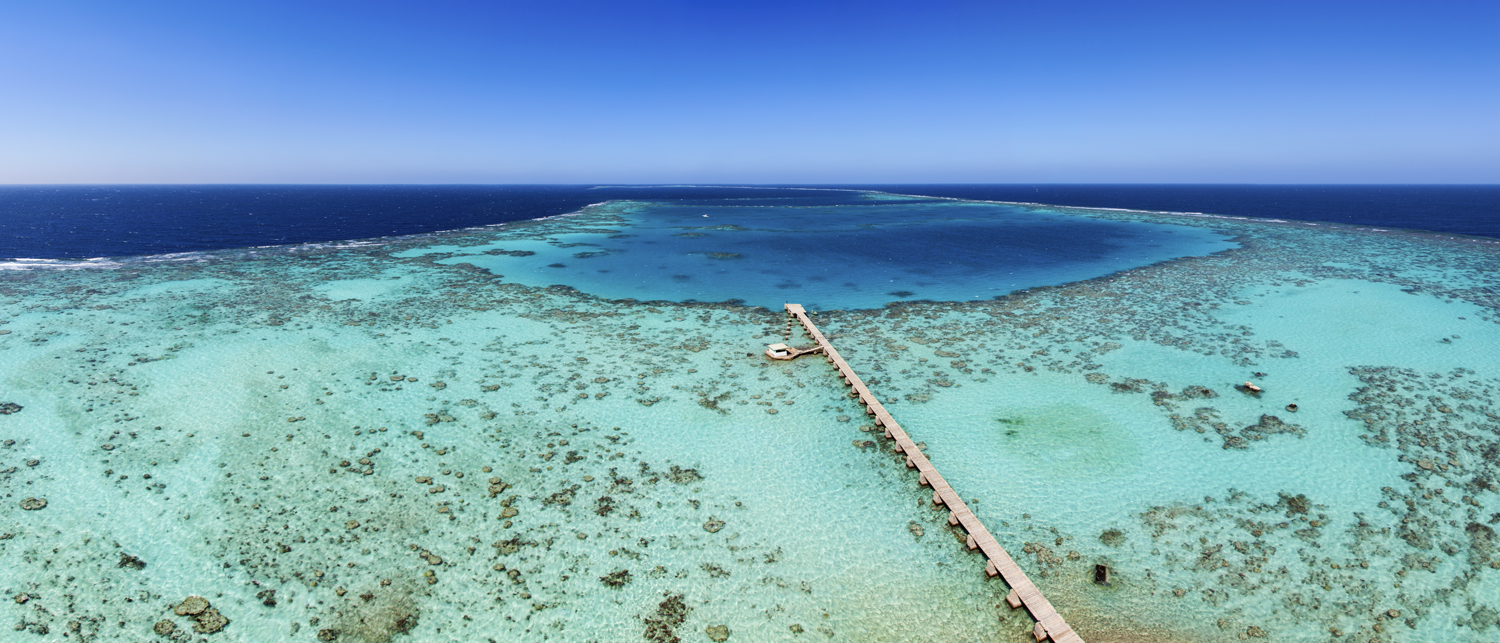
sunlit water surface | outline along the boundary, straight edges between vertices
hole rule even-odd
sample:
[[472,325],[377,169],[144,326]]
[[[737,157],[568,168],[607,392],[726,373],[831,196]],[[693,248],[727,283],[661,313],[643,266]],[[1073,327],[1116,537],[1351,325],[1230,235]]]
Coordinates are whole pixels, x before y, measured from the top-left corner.
[[[0,457],[4,614],[17,640],[174,640],[501,641],[744,640],[1027,640],[1031,619],[1002,605],[1006,588],[983,570],[821,359],[770,362],[763,345],[785,340],[784,300],[819,308],[818,323],[1085,640],[1493,641],[1500,616],[1497,467],[1500,462],[1500,271],[1494,244],[1470,239],[1160,214],[1032,208],[869,195],[867,203],[613,202],[567,217],[423,237],[107,262],[82,270],[10,270],[1,275],[0,387]],[[207,616],[173,612],[188,595],[204,596],[228,625]],[[1092,583],[1098,564],[1110,568],[1111,586]],[[1265,389],[1257,396],[1235,388],[1250,379]]]

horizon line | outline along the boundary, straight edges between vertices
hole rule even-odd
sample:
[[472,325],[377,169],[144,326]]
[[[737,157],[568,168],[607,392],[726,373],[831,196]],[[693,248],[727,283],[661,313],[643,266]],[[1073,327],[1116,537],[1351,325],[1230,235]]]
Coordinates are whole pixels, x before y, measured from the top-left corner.
[[0,188],[41,187],[404,187],[518,187],[523,186],[590,187],[632,187],[721,188],[886,186],[1238,186],[1383,187],[1419,186],[1430,187],[1500,187],[1500,183],[1374,182],[1328,183],[1229,182],[904,182],[778,183],[688,183],[666,182],[627,183],[617,182],[528,182],[506,183],[434,182],[363,182],[341,183],[222,182],[98,183],[0,183]]

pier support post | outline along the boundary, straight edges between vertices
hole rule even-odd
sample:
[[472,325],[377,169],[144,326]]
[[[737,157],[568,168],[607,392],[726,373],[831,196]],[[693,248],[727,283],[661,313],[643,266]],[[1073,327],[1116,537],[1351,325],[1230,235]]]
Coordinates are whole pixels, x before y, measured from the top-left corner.
[[[813,323],[804,308],[797,304],[785,304],[789,315],[787,333],[790,338],[792,321],[797,321],[816,342],[830,364],[834,365],[850,392],[865,408],[866,415],[874,416],[874,426],[883,427],[883,437],[895,441],[895,452],[905,454],[906,467],[919,469],[918,483],[933,490],[933,506],[948,509],[947,521],[950,526],[961,526],[964,530],[966,547],[970,550],[980,549],[986,558],[985,574],[987,578],[1002,577],[1011,588],[1004,601],[1013,609],[1024,608],[1037,620],[1033,633],[1038,641],[1051,638],[1055,643],[1084,643],[1066,623],[1015,562],[984,528],[979,520],[929,463],[919,467],[917,463],[926,461],[919,448],[889,415]],[[1097,566],[1096,577],[1108,582],[1108,568]],[[944,499],[944,494],[953,494],[956,503],[949,507]],[[1026,590],[1024,600],[1016,587]],[[985,540],[981,543],[974,533],[984,536]]]

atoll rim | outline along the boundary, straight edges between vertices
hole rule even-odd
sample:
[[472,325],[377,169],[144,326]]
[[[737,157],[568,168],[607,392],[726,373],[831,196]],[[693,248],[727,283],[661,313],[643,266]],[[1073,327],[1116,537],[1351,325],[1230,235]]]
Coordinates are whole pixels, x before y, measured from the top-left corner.
[[[753,228],[749,205],[606,203],[570,217],[354,245],[205,253],[192,261],[127,261],[109,269],[0,271],[0,462],[4,612],[17,640],[395,641],[790,640],[1032,640],[1030,618],[1012,608],[898,456],[881,448],[862,409],[823,359],[769,360],[768,344],[807,345],[779,309],[785,292],[826,292],[816,323],[1084,640],[1484,641],[1500,629],[1500,470],[1500,249],[1466,238],[1164,214],[943,202],[963,217],[910,219],[914,200],[886,199],[874,236],[1029,225],[1117,231],[1132,240],[1097,262],[954,297],[917,273],[843,301],[845,273],[893,280],[890,266],[849,255],[837,276],[787,289],[759,249],[812,220],[806,210],[765,214],[780,227]],[[641,292],[619,274],[650,240],[669,266]],[[703,225],[702,208],[745,209]],[[994,278],[961,269],[963,287]]]

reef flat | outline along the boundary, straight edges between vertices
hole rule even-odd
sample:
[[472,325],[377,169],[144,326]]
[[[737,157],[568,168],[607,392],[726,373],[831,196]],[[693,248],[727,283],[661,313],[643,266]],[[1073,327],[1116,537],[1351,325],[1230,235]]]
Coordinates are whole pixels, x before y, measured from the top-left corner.
[[[0,272],[0,544],[3,621],[16,640],[213,641],[1026,640],[1031,619],[1003,607],[1004,584],[989,581],[896,456],[878,449],[863,414],[822,361],[771,362],[763,345],[785,339],[782,313],[741,302],[615,299],[578,284],[517,281],[558,261],[546,253],[598,252],[598,238],[631,233],[651,208],[610,203],[573,216],[404,239],[201,254],[85,269]],[[820,310],[820,326],[1004,544],[1086,640],[1485,641],[1500,631],[1497,470],[1500,465],[1500,251],[1492,242],[1449,236],[1147,213],[1008,206],[1024,213],[1181,230],[1207,251],[995,296]],[[718,271],[754,264],[757,253],[730,244],[674,247]],[[755,230],[695,229],[684,243]],[[1093,583],[1096,564],[1110,568],[1110,586]]]

